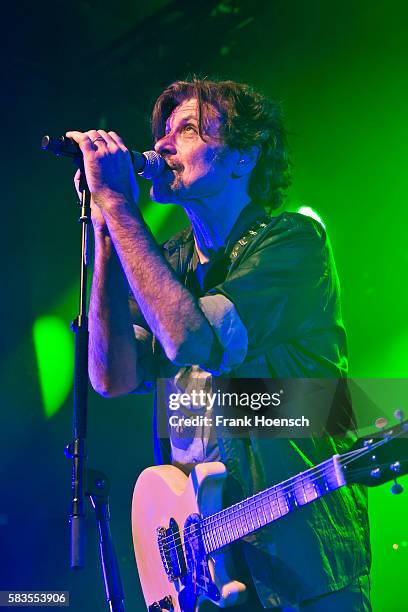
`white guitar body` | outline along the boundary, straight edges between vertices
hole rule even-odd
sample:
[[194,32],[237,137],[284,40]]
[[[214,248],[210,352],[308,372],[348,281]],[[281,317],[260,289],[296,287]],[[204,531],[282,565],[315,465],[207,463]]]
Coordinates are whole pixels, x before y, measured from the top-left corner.
[[[246,588],[244,584],[230,578],[228,574],[234,572],[231,559],[225,549],[221,552],[214,552],[201,558],[200,552],[194,551],[189,564],[190,584],[183,583],[180,577],[170,580],[165,568],[158,543],[158,528],[162,527],[168,529],[170,516],[176,523],[180,531],[181,542],[184,548],[185,542],[183,533],[187,519],[192,515],[205,517],[215,513],[222,509],[222,487],[226,474],[226,467],[219,462],[197,464],[189,477],[176,467],[170,465],[151,467],[143,471],[139,477],[135,486],[132,505],[132,527],[134,547],[140,580],[147,608],[151,611],[170,610],[177,612],[196,612],[203,598],[208,598],[221,608],[240,603],[246,599]],[[164,544],[173,542],[164,535]],[[186,526],[187,533],[191,533],[193,528]],[[176,535],[174,540],[177,545],[180,541]],[[178,597],[182,591],[181,604]],[[206,585],[212,586],[207,591]]]
[[246,599],[246,586],[231,578],[235,573],[228,551],[228,545],[343,486],[354,483],[376,486],[394,479],[393,493],[402,493],[403,487],[396,483],[396,478],[408,473],[408,420],[382,432],[379,438],[370,437],[358,440],[348,452],[333,456],[301,473],[261,491],[226,508],[222,508],[222,486],[227,473],[224,465],[219,462],[197,464],[188,478],[177,468],[169,465],[149,468],[143,471],[136,482],[132,505],[132,525],[134,546],[139,575],[148,612],[197,612],[202,601],[207,599],[222,608],[238,604]]

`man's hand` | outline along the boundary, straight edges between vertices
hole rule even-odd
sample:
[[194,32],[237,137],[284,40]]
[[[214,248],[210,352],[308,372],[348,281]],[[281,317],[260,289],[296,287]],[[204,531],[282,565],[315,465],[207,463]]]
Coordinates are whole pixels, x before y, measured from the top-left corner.
[[83,154],[85,172],[88,186],[92,196],[92,201],[102,210],[125,204],[137,204],[139,196],[139,191],[129,152],[122,140],[115,132],[102,130],[90,130],[86,132],[70,131],[65,135],[77,142]]
[[[108,234],[108,231],[106,223],[102,213],[100,209],[94,202],[91,196],[91,218],[93,226],[95,233],[98,233],[106,235]],[[75,188],[77,192],[80,201],[82,196],[79,186],[80,182],[80,177],[81,173],[79,169],[75,172],[74,181]]]
[[[85,133],[72,131],[65,134],[78,143],[83,154],[85,172],[93,202],[100,210],[106,225],[98,237],[109,234],[110,240],[95,240],[95,279],[90,311],[90,330],[92,351],[90,371],[94,373],[93,379],[99,390],[110,389],[109,380],[114,379],[127,368],[126,382],[120,385],[121,392],[129,392],[139,381],[131,373],[137,370],[137,360],[134,339],[129,330],[133,331],[127,303],[127,294],[129,286],[152,333],[161,344],[169,360],[180,365],[205,363],[210,357],[215,337],[207,320],[193,296],[183,285],[164,257],[136,206],[138,199],[138,189],[130,155],[121,138],[113,132],[91,130]],[[109,276],[117,277],[116,258],[111,256],[114,249],[125,276],[120,286],[116,281],[109,280]],[[108,314],[110,301],[119,299],[120,305]],[[94,226],[101,227],[97,211],[94,215]],[[112,335],[125,339],[111,344]],[[99,369],[103,369],[103,376],[98,375]],[[115,367],[111,366],[111,360],[115,361]]]

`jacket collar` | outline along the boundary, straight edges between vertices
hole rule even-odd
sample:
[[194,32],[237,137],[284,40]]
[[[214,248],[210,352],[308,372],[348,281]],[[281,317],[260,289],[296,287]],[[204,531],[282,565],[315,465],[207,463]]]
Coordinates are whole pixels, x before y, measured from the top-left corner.
[[[265,216],[265,211],[263,207],[257,204],[251,202],[240,213],[230,233],[227,238],[226,243],[225,253],[228,253],[233,247],[239,238],[243,235],[245,231],[254,221],[260,217]],[[163,247],[168,253],[170,255],[182,246],[193,242],[194,237],[191,225],[177,233],[164,244]]]

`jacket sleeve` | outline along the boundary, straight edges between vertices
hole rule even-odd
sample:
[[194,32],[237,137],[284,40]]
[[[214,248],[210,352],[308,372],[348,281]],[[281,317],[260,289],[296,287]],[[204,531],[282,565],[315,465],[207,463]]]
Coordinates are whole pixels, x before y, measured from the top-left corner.
[[208,363],[199,363],[200,367],[218,376],[226,374],[242,363],[247,353],[248,343],[247,331],[239,316],[235,307],[231,300],[224,295],[220,293],[202,296],[197,302],[210,325],[215,336],[215,339]]

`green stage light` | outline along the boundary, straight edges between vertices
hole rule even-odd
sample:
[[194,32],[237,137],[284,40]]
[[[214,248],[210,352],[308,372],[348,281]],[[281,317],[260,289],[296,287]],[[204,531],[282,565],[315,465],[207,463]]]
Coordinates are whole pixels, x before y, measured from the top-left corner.
[[154,236],[169,222],[169,218],[174,208],[174,205],[168,205],[162,206],[155,204],[150,204],[145,207],[142,214],[145,222],[149,227]]
[[55,316],[44,316],[39,318],[34,322],[33,329],[34,344],[37,360],[40,386],[44,410],[46,418],[50,418],[61,408],[69,393],[73,382],[74,342],[73,335],[63,320]]
[[306,206],[302,206],[298,208],[297,212],[306,216],[308,216],[317,220],[325,229],[325,225],[323,221],[319,215],[313,208]]

